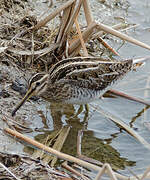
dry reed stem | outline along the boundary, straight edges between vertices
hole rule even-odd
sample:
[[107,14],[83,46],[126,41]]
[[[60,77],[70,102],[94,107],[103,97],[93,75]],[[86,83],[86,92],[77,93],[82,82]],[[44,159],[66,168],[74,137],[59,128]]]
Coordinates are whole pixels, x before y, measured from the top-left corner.
[[120,30],[120,32],[128,31],[129,30],[137,27],[141,25],[139,24],[135,24],[129,27],[127,27],[125,28]]
[[[103,24],[97,24],[96,28],[97,26],[100,30],[101,29],[105,32],[112,34],[124,40],[126,40],[132,43],[142,47],[145,48],[150,49],[150,46],[137,40],[126,35],[120,32],[115,30],[108,26]],[[76,53],[77,55],[81,47],[79,40],[76,40],[70,48],[69,53],[71,57],[76,55]],[[92,23],[88,26],[90,27],[91,24],[93,25],[93,24],[97,22],[94,22]],[[88,34],[91,35],[93,31],[92,31]],[[73,46],[79,47],[77,49],[74,47]],[[84,39],[84,34],[83,37]],[[73,54],[71,53],[74,52]],[[86,33],[86,30],[85,31]],[[84,40],[85,42],[85,39]]]
[[[96,111],[99,112],[99,113],[105,115],[103,116],[111,120],[120,126],[135,138],[142,144],[147,148],[150,150],[150,144],[137,133],[126,124],[119,118],[115,116],[107,111],[100,108],[101,107],[96,107]],[[93,108],[94,108],[92,105],[90,106]]]
[[18,121],[11,120],[13,119],[9,117],[11,116],[7,116],[9,115],[5,113],[5,115],[3,112],[3,118],[2,119],[8,126],[9,127],[17,129],[19,131],[28,133],[26,132],[30,133],[28,132],[33,132],[33,130],[32,129],[25,126],[20,123],[16,122]]
[[129,168],[127,168],[130,173],[131,173],[134,178],[135,176],[135,179],[140,180],[140,178]]
[[31,29],[36,30],[40,28],[46,24],[50,21],[63,10],[68,7],[73,3],[76,1],[74,0],[70,0],[55,10],[50,14],[47,16],[42,20],[37,23],[37,24]]
[[112,47],[107,44],[109,43],[107,43],[100,37],[97,38],[97,39],[103,46],[109,50],[115,55],[120,56]]
[[146,171],[142,174],[139,174],[135,176],[132,176],[128,177],[128,180],[143,180],[148,179],[146,180],[150,179],[150,167],[148,167]]
[[83,5],[85,16],[87,23],[88,27],[93,21],[93,18],[90,5],[89,0],[84,0],[83,3]]
[[99,161],[91,158],[90,158],[86,156],[82,155],[81,149],[82,139],[83,131],[81,130],[78,131],[77,142],[77,156],[82,160],[87,161],[94,164],[102,166],[104,164]]
[[150,102],[148,102],[143,99],[138,98],[131,96],[128,95],[122,92],[115,90],[109,90],[110,93],[115,95],[118,96],[123,97],[123,98],[131,100],[145,105],[150,106]]
[[44,145],[36,141],[31,139],[32,138],[27,137],[16,131],[9,128],[4,128],[4,131],[9,134],[15,137],[16,138],[17,138],[30,144],[36,147],[53,155],[55,155],[59,158],[64,159],[64,160],[73,162],[85,167],[87,167],[91,169],[98,170],[100,170],[100,167],[93,165],[89,163],[83,161],[79,159],[69,155],[63,153],[51,148]]
[[[87,23],[90,27],[91,24],[93,24],[93,19],[90,7],[89,2],[88,0],[78,0],[80,1],[76,1],[76,4],[75,9],[71,16],[69,21],[65,21],[60,31],[58,42],[60,41],[60,43],[58,51],[60,50],[66,40],[67,35],[70,31],[72,26],[76,19],[80,9],[82,3],[83,3],[85,15],[86,17]],[[104,32],[112,34],[122,39],[130,42],[144,48],[150,49],[150,46],[137,40],[126,35],[120,32],[115,30],[108,26],[101,23],[99,23],[98,25],[97,23],[97,28],[104,31]],[[39,28],[44,25],[49,21],[55,17],[59,12],[67,8],[69,9],[68,10],[68,12],[70,8],[68,8],[70,5],[74,3],[75,6],[75,1],[69,1],[48,16],[43,20],[42,20],[33,28],[34,30]],[[80,42],[77,40],[71,47],[69,51],[69,54],[71,54],[71,57],[76,55],[78,54],[81,47]],[[75,48],[72,46],[76,46],[77,47],[78,44],[78,48]],[[93,31],[90,31],[92,32],[88,35],[91,35]],[[113,50],[110,48],[109,48],[109,49]],[[74,53],[71,52],[75,51],[74,52]],[[86,39],[87,41],[87,36]],[[114,53],[116,54],[115,51]]]
[[32,32],[32,42],[31,53],[32,51],[31,60],[32,68],[33,70],[33,66],[34,56],[34,44],[35,46],[34,41],[34,34]]
[[118,23],[120,24],[113,25],[112,28],[116,30],[125,29],[125,28],[129,27],[130,24],[124,23]]
[[[61,129],[60,131],[55,131],[48,135],[46,138],[42,139],[42,143],[46,146],[50,146],[52,143],[53,142],[54,142],[57,137],[60,133]],[[35,160],[35,157],[37,159],[38,158],[39,159],[43,159],[45,151],[43,149],[42,151],[38,149],[35,149],[32,155],[32,156]],[[50,155],[49,156],[52,160],[53,157]],[[47,163],[49,163],[48,160]]]
[[[147,111],[145,110],[147,110],[145,106],[144,108],[144,115],[142,120],[143,122],[144,123],[147,118]],[[147,77],[146,85],[145,88],[149,88],[150,86],[150,77]],[[149,94],[149,91],[144,91],[144,97],[147,98]]]
[[81,144],[83,133],[83,131],[81,130],[78,131],[77,140],[77,155],[80,156],[81,154]]
[[[67,161],[73,162],[82,166],[89,169],[93,169],[94,171],[98,171],[102,169],[102,168],[97,166],[81,160],[72,156],[66,154],[53,149],[42,144],[28,137],[27,137],[20,133],[15,130],[13,130],[9,128],[4,128],[4,132],[8,133],[8,134],[25,142],[42,150],[56,156],[61,159],[63,159]],[[128,177],[126,177],[122,175],[115,172],[116,177],[121,179],[122,180],[128,180]]]
[[141,178],[140,179],[140,180],[144,180],[146,178],[150,178],[150,167],[148,167]]
[[[67,34],[69,33],[76,18],[80,10],[80,8],[83,2],[84,10],[87,22],[88,25],[92,24],[93,19],[90,7],[89,2],[88,0],[82,0],[74,1],[76,0],[70,0],[63,5],[58,8],[53,12],[45,18],[37,23],[34,27],[30,28],[34,30],[38,29],[43,26],[52,19],[63,10],[67,8],[73,4],[73,6],[75,6],[74,10],[69,20],[69,21],[64,22],[63,27],[61,28],[58,40],[58,43],[60,40],[60,43],[58,51],[59,51],[66,41]],[[107,33],[113,34],[113,35],[137,45],[145,48],[150,49],[150,46],[126,35],[122,33],[112,29],[112,28],[101,23],[97,24],[98,29],[100,29]],[[72,45],[71,48],[71,56],[74,56],[79,53],[79,51],[81,47],[81,45],[76,49],[74,47],[72,51]],[[72,55],[72,53],[75,49],[75,51]],[[80,43],[77,42],[77,44],[81,44]],[[75,4],[76,1],[76,5]],[[92,34],[92,31],[91,32]]]
[[150,46],[144,43],[133,38],[128,36],[128,35],[122,33],[108,26],[101,23],[97,23],[97,28],[104,31],[104,32],[109,33],[122,39],[132,43],[134,44],[150,50]]
[[101,166],[103,165],[103,163],[95,159],[90,158],[84,155],[80,154],[79,156],[78,154],[78,158],[82,160],[96,165]]
[[80,173],[76,170],[71,167],[67,164],[67,162],[66,160],[63,164],[62,162],[62,166],[66,169],[79,177],[80,177],[84,180],[89,180],[89,178],[87,178],[87,177]]
[[[53,147],[55,149],[57,149],[57,151],[61,151],[62,148],[65,142],[70,130],[70,127],[63,127],[55,143]],[[51,162],[51,165],[53,168],[56,163],[58,158],[56,156],[54,157],[53,158]],[[46,158],[44,158],[44,163],[45,161],[46,163],[49,158],[49,156],[46,156]]]
[[71,12],[72,10],[72,6],[74,3],[73,4],[63,10],[63,15],[61,20],[61,24],[59,32],[57,39],[57,43],[61,43],[60,42],[64,33],[66,27],[69,21]]
[[150,87],[146,87],[144,88],[140,88],[128,90],[128,92],[132,92],[145,91],[149,91],[150,89]]
[[72,27],[75,21],[75,20],[77,17],[80,10],[81,5],[83,0],[79,0],[78,4],[76,4],[76,7],[75,5],[74,10],[71,17],[70,18],[70,19],[66,27],[61,40],[60,44],[59,49],[61,48],[64,42],[65,40],[66,42],[66,38]]
[[[39,55],[39,57],[38,58],[54,50],[58,47],[58,43],[54,43],[56,44],[51,44],[51,46],[49,47],[44,48],[40,50],[34,51],[34,55]],[[27,55],[32,56],[33,52],[29,50],[22,50],[15,48],[10,47],[10,48],[7,49],[8,51],[18,55]]]
[[[117,24],[111,27],[116,30],[120,30],[122,28],[126,28],[127,26],[128,25],[124,23],[121,23]],[[104,35],[105,34],[107,34],[105,32],[101,31],[100,31],[96,33],[92,36],[92,39],[95,39]]]
[[21,179],[16,177],[14,174],[15,173],[13,173],[4,165],[0,162],[0,166],[8,172],[13,178],[17,180],[21,180]]
[[85,45],[82,35],[79,24],[77,20],[77,19],[76,17],[75,22],[76,28],[79,35],[80,43],[81,41],[81,45],[83,48],[85,58],[86,57],[88,57],[88,52]]
[[83,0],[78,0],[78,4],[76,4],[74,8],[74,12],[73,12],[69,22],[66,28],[66,31],[63,33],[65,34],[69,33],[73,25],[75,20],[77,17],[81,7],[82,3]]
[[[72,57],[76,55],[77,55],[81,48],[81,44],[79,39],[75,40],[71,45],[69,51],[69,56]],[[93,31],[93,29],[98,25],[94,22],[92,22],[82,34],[82,35],[84,42],[86,42],[92,33]]]
[[102,166],[102,168],[99,172],[94,180],[100,180],[103,174],[107,171],[107,174],[110,176],[111,180],[117,180],[117,179],[110,165],[106,163]]

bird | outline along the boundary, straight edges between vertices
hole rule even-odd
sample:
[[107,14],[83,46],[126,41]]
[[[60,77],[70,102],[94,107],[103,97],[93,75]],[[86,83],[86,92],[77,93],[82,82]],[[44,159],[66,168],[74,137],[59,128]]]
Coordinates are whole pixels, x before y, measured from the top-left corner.
[[105,92],[109,90],[130,71],[134,70],[139,64],[143,62],[145,59],[130,59],[119,61],[121,60],[114,60],[112,61],[98,57],[76,57],[64,59],[59,61],[51,67],[48,73],[43,72],[37,73],[30,78],[28,84],[28,89],[25,95],[18,105],[15,108],[12,112],[13,117],[20,108],[30,97],[35,96],[39,96],[47,101],[56,103],[77,104],[82,105],[87,104],[100,98]]

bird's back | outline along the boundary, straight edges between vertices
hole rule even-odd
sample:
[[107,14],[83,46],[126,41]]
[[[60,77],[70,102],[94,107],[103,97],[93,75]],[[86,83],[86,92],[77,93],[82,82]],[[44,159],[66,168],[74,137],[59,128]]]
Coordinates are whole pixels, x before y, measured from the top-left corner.
[[105,88],[109,85],[115,82],[122,77],[131,70],[132,66],[132,60],[118,61],[112,61],[104,60],[100,58],[95,58],[80,57],[76,58],[72,58],[60,61],[51,68],[49,74],[51,83],[55,83],[64,80],[68,81],[67,80],[71,83],[75,85],[75,84],[81,87],[86,88],[100,90]]
[[[111,61],[93,57],[94,58],[82,57],[78,57],[76,58],[70,58],[59,62],[52,67],[49,72],[49,80],[53,87],[57,86],[56,88],[57,90],[57,87],[61,87],[59,91],[63,90],[63,86],[68,87],[68,99],[72,98],[75,99],[70,101],[76,102],[77,99],[77,104],[82,104],[78,102],[86,100],[89,102],[97,98],[103,94],[106,90],[111,89],[111,86],[120,79],[128,72],[132,69],[132,60],[118,61]],[[79,99],[80,96],[80,100]]]

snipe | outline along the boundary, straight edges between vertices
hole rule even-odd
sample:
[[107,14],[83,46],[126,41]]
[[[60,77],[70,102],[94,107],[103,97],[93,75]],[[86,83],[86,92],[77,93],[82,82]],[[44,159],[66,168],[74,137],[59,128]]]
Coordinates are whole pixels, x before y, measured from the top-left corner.
[[118,80],[122,78],[130,71],[134,68],[136,64],[140,62],[139,60],[135,60],[129,59],[131,60],[117,61],[110,61],[106,60],[96,57],[77,57],[75,58],[71,58],[62,60],[57,63],[50,69],[49,73],[38,73],[33,76],[29,81],[29,86],[28,90],[26,94],[22,100],[16,107],[12,112],[12,116],[14,116],[16,112],[24,103],[28,99],[32,96],[39,96],[44,99],[51,102],[58,102],[72,104],[86,104],[97,99],[104,94],[107,90],[111,89],[113,84],[115,84]]

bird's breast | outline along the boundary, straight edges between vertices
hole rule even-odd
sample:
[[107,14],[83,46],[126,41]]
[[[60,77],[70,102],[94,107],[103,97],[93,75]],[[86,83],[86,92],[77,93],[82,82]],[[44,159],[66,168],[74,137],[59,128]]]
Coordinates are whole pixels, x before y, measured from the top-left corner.
[[65,103],[72,104],[86,104],[96,100],[97,99],[101,98],[100,97],[104,92],[98,90],[94,90],[85,88],[76,88],[78,87],[74,88],[72,92],[72,96],[65,101]]

